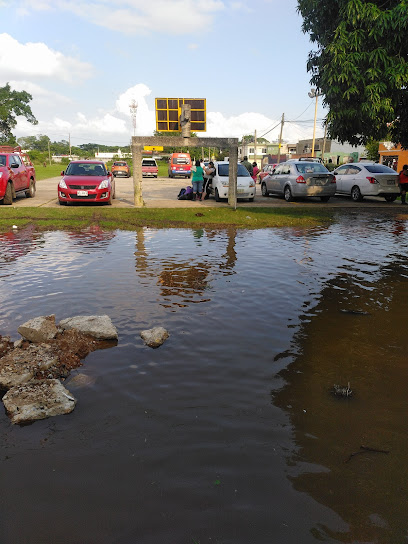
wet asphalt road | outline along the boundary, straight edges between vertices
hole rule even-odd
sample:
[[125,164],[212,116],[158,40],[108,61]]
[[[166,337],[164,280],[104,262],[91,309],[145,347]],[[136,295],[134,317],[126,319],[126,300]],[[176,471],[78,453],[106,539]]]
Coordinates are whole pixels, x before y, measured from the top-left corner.
[[[190,207],[194,206],[205,207],[223,207],[228,206],[227,201],[217,203],[213,198],[202,202],[180,201],[176,199],[180,189],[188,184],[188,180],[181,178],[143,178],[142,193],[146,208],[153,208]],[[379,207],[389,209],[400,209],[401,203],[397,201],[393,203],[387,203],[382,197],[367,197],[361,202],[352,202],[349,197],[338,196],[332,197],[328,203],[324,203],[316,198],[288,203],[279,197],[262,197],[260,185],[256,185],[257,194],[253,203],[243,199],[238,201],[238,206],[253,207],[299,207],[362,208]],[[33,199],[25,197],[24,193],[18,194],[16,200],[13,201],[13,206],[20,207],[59,207],[57,196],[57,187],[60,177],[37,181],[36,194]],[[113,202],[113,207],[134,207],[133,178],[116,178],[116,198]]]

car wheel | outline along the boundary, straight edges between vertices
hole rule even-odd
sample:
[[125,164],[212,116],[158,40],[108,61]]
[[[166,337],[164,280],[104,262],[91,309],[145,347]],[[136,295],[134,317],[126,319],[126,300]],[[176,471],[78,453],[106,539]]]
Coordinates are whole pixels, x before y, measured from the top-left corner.
[[387,203],[388,202],[393,202],[395,201],[397,197],[396,195],[391,195],[392,194],[388,195],[384,195],[384,197]]
[[267,197],[269,196],[269,192],[267,190],[266,185],[264,182],[261,187],[261,192],[263,197]]
[[352,190],[351,191],[351,199],[355,202],[361,202],[363,199],[363,197],[360,190],[358,186],[353,186]]
[[217,188],[215,188],[214,195],[215,200],[216,202],[220,202],[221,199],[220,198],[219,193]]
[[321,196],[320,199],[323,202],[328,202],[330,198],[330,196]]
[[293,198],[290,187],[287,185],[284,190],[284,197],[287,203],[288,202],[292,202],[293,200]]
[[3,199],[3,203],[6,205],[11,205],[13,200],[13,192],[12,183],[8,183],[7,186],[5,194]]
[[25,191],[25,194],[27,198],[33,198],[35,195],[36,190],[35,185],[33,180],[31,178],[30,182],[29,187],[27,191]]

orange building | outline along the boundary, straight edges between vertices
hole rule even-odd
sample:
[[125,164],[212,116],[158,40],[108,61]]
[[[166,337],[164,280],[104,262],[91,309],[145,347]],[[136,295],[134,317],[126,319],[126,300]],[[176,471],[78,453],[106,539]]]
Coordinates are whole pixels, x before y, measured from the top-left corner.
[[402,170],[403,165],[408,164],[408,150],[402,149],[400,144],[394,144],[390,142],[380,142],[379,147],[380,163],[389,166],[394,169],[398,172]]

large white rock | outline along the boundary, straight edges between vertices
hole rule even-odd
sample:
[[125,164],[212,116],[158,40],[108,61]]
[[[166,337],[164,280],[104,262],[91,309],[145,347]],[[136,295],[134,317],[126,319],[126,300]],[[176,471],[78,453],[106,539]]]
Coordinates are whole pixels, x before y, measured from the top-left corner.
[[36,345],[32,344],[26,349],[16,348],[10,351],[0,359],[0,389],[9,389],[20,384],[27,382],[32,379],[37,371],[41,370],[45,370],[58,363],[58,356],[50,345]]
[[59,326],[64,329],[76,329],[84,334],[103,340],[118,339],[118,335],[117,331],[108,315],[102,315],[100,316],[77,316],[65,319],[60,321]]
[[55,322],[55,315],[50,315],[48,316],[40,316],[32,319],[19,326],[18,329],[19,334],[29,341],[39,343],[48,341],[56,337],[58,331]]
[[3,397],[3,402],[9,416],[13,424],[20,424],[53,416],[70,413],[75,407],[77,401],[67,389],[56,379],[47,379],[45,380],[33,380],[25,384],[13,387]]
[[155,348],[160,347],[169,336],[168,332],[165,328],[161,327],[154,327],[154,328],[147,330],[142,331],[140,334],[145,343],[150,347]]

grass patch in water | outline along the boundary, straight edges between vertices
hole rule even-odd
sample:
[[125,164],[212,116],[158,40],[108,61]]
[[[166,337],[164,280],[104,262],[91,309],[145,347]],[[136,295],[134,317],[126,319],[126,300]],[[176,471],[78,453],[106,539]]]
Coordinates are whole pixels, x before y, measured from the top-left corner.
[[251,229],[278,227],[311,227],[332,222],[335,211],[329,210],[293,209],[248,208],[240,207],[235,211],[229,208],[206,208],[197,206],[193,208],[127,208],[85,207],[73,206],[55,209],[51,208],[10,208],[2,207],[0,211],[0,231],[7,231],[14,225],[19,227],[29,224],[33,225],[42,230],[58,230],[68,228],[80,229],[92,225],[97,225],[106,229],[113,229],[132,230],[136,227],[145,226],[157,228],[186,227],[231,227]]

